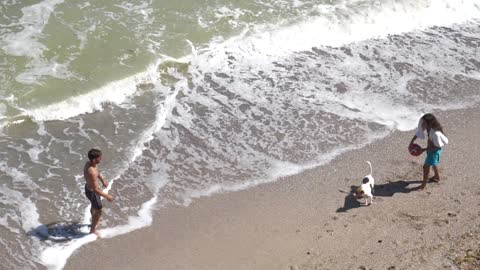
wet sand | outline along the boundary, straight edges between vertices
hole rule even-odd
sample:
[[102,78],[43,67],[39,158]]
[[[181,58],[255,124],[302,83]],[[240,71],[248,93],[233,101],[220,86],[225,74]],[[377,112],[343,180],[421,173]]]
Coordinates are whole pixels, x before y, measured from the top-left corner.
[[[430,183],[425,191],[416,191],[421,182],[424,157],[411,157],[406,148],[414,132],[397,132],[364,148],[346,153],[326,165],[268,184],[261,185],[248,190],[223,194],[197,199],[188,207],[175,206],[158,210],[152,226],[115,238],[98,240],[77,250],[67,263],[64,269],[195,269],[199,270],[232,269],[288,269],[451,269],[456,257],[464,254],[467,249],[477,249],[480,236],[480,191],[478,162],[479,158],[480,109],[462,110],[436,113],[444,127],[450,142],[442,157],[440,183]],[[369,170],[366,160],[372,161],[376,183],[374,204],[368,207],[360,205],[349,193],[360,184],[362,178]]]

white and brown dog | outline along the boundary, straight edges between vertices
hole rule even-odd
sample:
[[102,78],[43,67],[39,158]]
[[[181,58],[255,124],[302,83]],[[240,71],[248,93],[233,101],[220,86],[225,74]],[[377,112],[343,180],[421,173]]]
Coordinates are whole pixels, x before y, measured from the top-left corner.
[[[373,176],[372,175],[373,172],[371,162],[367,161],[370,167],[370,174],[366,175],[363,179],[362,181],[362,185],[355,190],[354,195],[357,199],[361,199],[364,198],[365,200],[365,205],[370,205],[373,201],[373,197],[374,185],[375,185]],[[370,199],[370,204],[369,202]]]

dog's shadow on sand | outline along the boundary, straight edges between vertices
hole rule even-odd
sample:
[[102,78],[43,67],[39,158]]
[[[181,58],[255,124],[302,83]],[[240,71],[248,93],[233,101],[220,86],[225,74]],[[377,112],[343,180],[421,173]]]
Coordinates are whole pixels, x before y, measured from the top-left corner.
[[[375,185],[374,190],[374,197],[392,197],[396,193],[407,193],[418,190],[420,186],[410,187],[408,185],[422,183],[422,181],[408,181],[401,180],[393,182],[389,182],[386,184]],[[336,212],[346,212],[351,209],[366,206],[362,204],[355,198],[354,193],[359,186],[351,186],[351,189],[347,196],[345,197],[344,206],[340,208],[338,208]],[[343,193],[348,193],[341,190],[339,191]]]
[[72,221],[58,221],[47,224],[43,224],[33,229],[27,233],[27,235],[35,237],[42,241],[61,242],[66,242],[74,239],[81,238],[87,235],[88,227],[90,227],[90,224],[81,224],[80,222]]

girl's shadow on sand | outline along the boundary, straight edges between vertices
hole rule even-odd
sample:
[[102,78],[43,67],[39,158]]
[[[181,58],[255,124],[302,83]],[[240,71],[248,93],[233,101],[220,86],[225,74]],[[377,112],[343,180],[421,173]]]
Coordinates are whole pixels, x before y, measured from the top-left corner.
[[[419,184],[423,181],[408,181],[400,180],[393,182],[388,182],[387,184],[375,185],[374,190],[374,197],[392,197],[396,193],[407,193],[418,190],[419,186],[409,188],[408,186],[412,184]],[[351,186],[351,190],[345,198],[344,205],[343,207],[337,209],[336,212],[346,212],[353,208],[357,208],[362,206],[359,201],[355,198],[353,194],[359,186]],[[341,193],[347,193],[344,191],[340,190]]]
[[43,241],[62,242],[66,242],[77,238],[81,238],[89,234],[81,230],[90,226],[90,224],[81,224],[78,222],[59,221],[57,222],[53,222],[49,224],[41,225],[33,229],[26,234],[36,237]]

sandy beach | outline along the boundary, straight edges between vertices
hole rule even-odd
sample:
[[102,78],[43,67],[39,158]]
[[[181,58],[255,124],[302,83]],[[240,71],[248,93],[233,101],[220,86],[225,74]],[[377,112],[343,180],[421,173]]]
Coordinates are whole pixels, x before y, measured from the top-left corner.
[[[116,238],[98,240],[78,250],[69,260],[65,269],[286,269],[455,269],[455,258],[464,255],[467,249],[477,249],[480,227],[478,171],[479,144],[477,135],[480,131],[480,112],[477,108],[437,113],[450,142],[442,158],[440,183],[430,183],[425,191],[415,191],[421,180],[421,168],[425,156],[411,157],[405,149],[414,132],[397,132],[364,148],[346,153],[328,164],[269,184],[264,184],[248,190],[223,194],[197,199],[188,207],[171,207],[159,210],[152,226]],[[369,172],[365,160],[370,160],[373,165],[376,184],[374,204],[368,207],[362,206],[349,195],[352,189],[360,184],[361,178]]]

